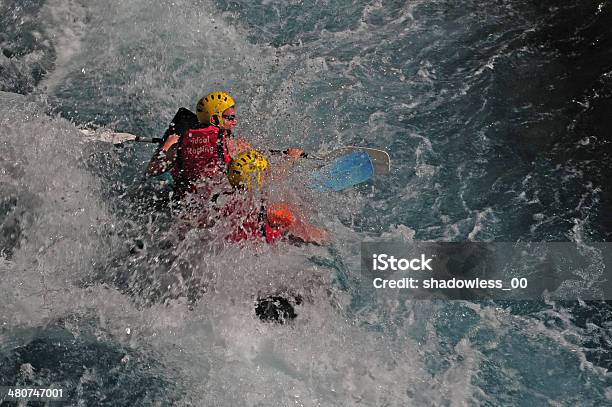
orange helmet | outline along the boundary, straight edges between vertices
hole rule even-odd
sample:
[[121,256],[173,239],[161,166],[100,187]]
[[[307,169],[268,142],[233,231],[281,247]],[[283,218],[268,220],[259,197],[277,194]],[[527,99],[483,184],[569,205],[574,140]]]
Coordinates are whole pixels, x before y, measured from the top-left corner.
[[276,226],[287,227],[293,224],[296,219],[293,211],[288,204],[284,203],[276,203],[269,206],[267,210],[267,219],[271,226]]

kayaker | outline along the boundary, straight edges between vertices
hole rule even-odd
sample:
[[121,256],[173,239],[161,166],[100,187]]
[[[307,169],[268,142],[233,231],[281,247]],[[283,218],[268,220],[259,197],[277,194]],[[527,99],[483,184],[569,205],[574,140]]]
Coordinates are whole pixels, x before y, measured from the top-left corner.
[[[327,231],[305,221],[305,217],[297,207],[286,202],[273,202],[268,195],[266,188],[272,179],[267,159],[259,152],[252,150],[240,154],[228,164],[228,180],[234,189],[219,211],[221,224],[230,232],[225,236],[226,241],[237,242],[249,240],[264,240],[270,244],[284,238],[308,243],[325,244],[329,240]],[[294,307],[303,303],[302,295],[283,292],[258,297],[255,303],[255,314],[261,321],[282,324],[295,319],[298,315]]]
[[[170,170],[174,183],[174,198],[182,199],[186,193],[196,193],[205,201],[212,197],[214,185],[225,182],[225,169],[231,158],[247,150],[252,150],[252,146],[245,139],[233,138],[232,130],[237,123],[235,102],[227,92],[215,91],[201,98],[197,104],[195,114],[186,108],[180,108],[164,134],[164,142],[157,150],[150,161],[147,170],[147,176],[156,176]],[[289,148],[288,155],[299,156],[303,150]]]
[[296,206],[286,202],[276,202],[268,195],[263,187],[270,179],[269,166],[267,159],[260,153],[254,150],[249,150],[238,155],[228,166],[228,178],[230,185],[234,188],[233,193],[225,197],[223,206],[219,208],[220,217],[224,218],[228,225],[229,232],[225,239],[235,242],[260,238],[271,244],[285,236],[304,242],[310,243],[323,244],[328,241],[328,235],[326,231],[313,225],[306,221],[304,216]]

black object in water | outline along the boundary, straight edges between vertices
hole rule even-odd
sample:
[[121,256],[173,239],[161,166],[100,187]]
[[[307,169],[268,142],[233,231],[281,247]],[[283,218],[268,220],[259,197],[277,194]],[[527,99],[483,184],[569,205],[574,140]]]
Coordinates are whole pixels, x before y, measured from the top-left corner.
[[294,297],[293,305],[287,298],[280,296],[273,295],[263,298],[258,298],[255,310],[256,315],[264,322],[271,322],[283,324],[287,321],[294,320],[297,316],[294,305],[300,305],[302,301],[301,297],[299,296]]

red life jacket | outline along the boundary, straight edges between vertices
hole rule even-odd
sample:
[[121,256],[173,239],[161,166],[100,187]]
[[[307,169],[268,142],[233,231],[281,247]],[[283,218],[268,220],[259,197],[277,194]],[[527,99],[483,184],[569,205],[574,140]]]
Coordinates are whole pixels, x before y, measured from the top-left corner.
[[230,234],[226,236],[227,241],[238,242],[245,240],[251,240],[263,237],[265,238],[266,243],[273,243],[283,236],[283,229],[273,227],[264,219],[261,221],[246,221],[234,229]]
[[[182,196],[187,192],[196,192],[196,182],[212,178],[219,174],[223,173],[231,159],[228,151],[226,139],[227,132],[215,126],[211,125],[203,128],[196,128],[187,130],[181,137],[178,144],[177,161],[171,171],[174,180],[175,188],[175,192],[178,196]],[[206,193],[211,191],[204,191],[198,190],[199,193]]]
[[282,237],[285,231],[280,228],[270,226],[270,225],[266,219],[264,226],[264,232],[265,238],[267,243],[272,243],[276,241]]
[[250,206],[248,202],[239,197],[237,200],[230,201],[221,211],[222,216],[230,219],[230,232],[226,237],[227,241],[238,242],[245,240],[249,240],[258,239],[264,237],[267,243],[273,243],[282,237],[285,232],[283,228],[271,226],[267,220],[265,207],[262,205],[258,208]]

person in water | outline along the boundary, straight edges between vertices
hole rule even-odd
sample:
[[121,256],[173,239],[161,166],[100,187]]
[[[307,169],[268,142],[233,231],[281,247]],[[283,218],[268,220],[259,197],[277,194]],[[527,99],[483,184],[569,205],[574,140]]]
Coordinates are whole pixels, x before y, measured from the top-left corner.
[[[196,193],[205,200],[213,199],[213,186],[224,182],[224,172],[231,158],[247,150],[252,150],[252,146],[244,139],[234,138],[232,132],[237,123],[235,102],[227,92],[215,91],[203,97],[198,101],[195,114],[186,108],[180,108],[163,136],[164,142],[157,150],[150,161],[147,170],[147,176],[157,176],[170,170],[174,183],[174,196],[180,200],[188,193]],[[299,149],[288,149],[288,155],[296,157],[304,152]]]
[[[267,193],[265,186],[272,180],[268,160],[261,154],[253,149],[240,154],[232,160],[228,166],[227,178],[234,191],[226,196],[225,202],[218,210],[227,231],[224,240],[231,242],[239,242],[249,240],[260,240],[271,244],[285,238],[295,241],[319,244],[325,244],[329,241],[327,231],[308,223],[298,208],[286,202],[274,202]],[[255,303],[255,314],[261,321],[283,324],[297,318],[295,306],[303,304],[302,296],[298,295],[276,293],[268,296],[258,297]]]
[[263,187],[266,182],[270,182],[271,178],[268,160],[261,153],[254,150],[250,150],[240,154],[229,163],[227,173],[228,182],[233,188],[233,192],[225,199],[225,203],[219,209],[219,216],[229,224],[226,240],[234,242],[256,239],[262,239],[271,244],[284,237],[308,243],[323,244],[328,241],[328,235],[326,231],[313,225],[306,221],[305,217],[297,207],[286,202],[276,202],[267,195]]

